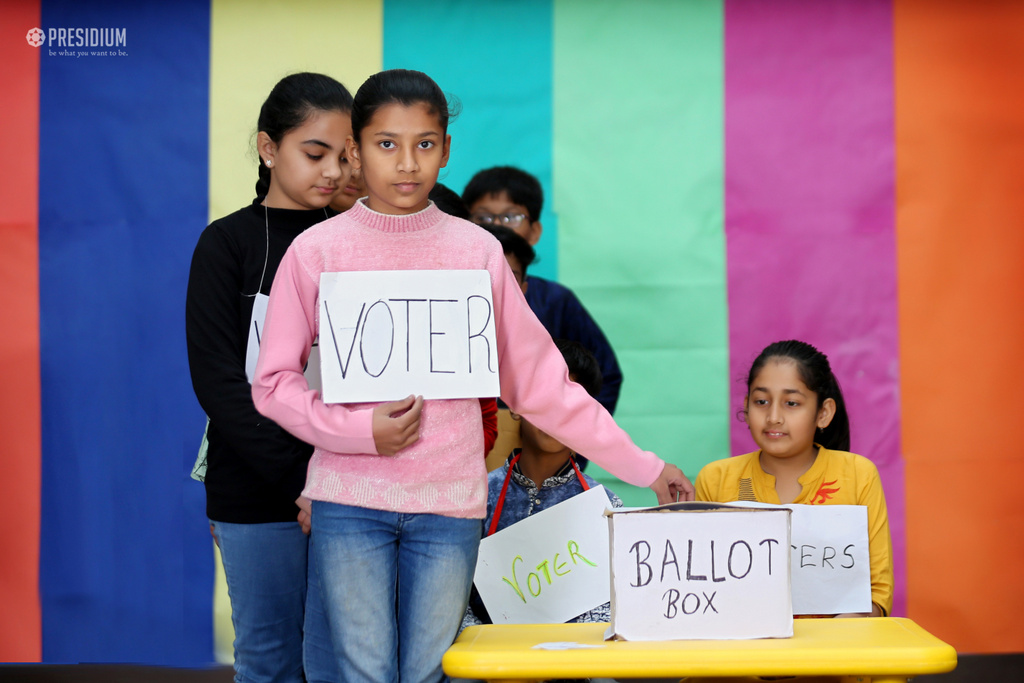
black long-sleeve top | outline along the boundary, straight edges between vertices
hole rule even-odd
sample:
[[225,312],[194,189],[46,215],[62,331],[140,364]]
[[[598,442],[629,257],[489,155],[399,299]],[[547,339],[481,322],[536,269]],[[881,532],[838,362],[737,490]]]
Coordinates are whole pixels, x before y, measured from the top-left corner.
[[245,371],[245,359],[254,302],[257,291],[268,295],[278,266],[290,243],[300,232],[334,214],[321,209],[311,210],[266,209],[258,201],[210,224],[201,234],[193,255],[186,298],[186,334],[191,378],[198,401],[209,418],[206,486],[208,518],[228,523],[260,523],[296,520],[297,508],[294,502],[303,488],[312,447],[289,434],[256,411]]

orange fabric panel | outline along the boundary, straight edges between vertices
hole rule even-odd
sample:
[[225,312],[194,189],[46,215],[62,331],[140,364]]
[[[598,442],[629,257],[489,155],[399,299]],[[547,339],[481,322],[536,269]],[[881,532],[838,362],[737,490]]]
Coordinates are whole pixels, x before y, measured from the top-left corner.
[[[1021,625],[1021,568],[1024,564],[1024,528],[1019,497],[1019,483],[1024,477],[1024,459],[1010,452],[1002,457],[984,455],[992,452],[965,450],[966,456],[975,458],[973,463],[933,462],[921,457],[906,466],[908,525],[908,616],[959,651],[970,653],[1018,652],[1024,649],[1024,629]],[[977,465],[985,457],[984,468]]]
[[25,37],[29,29],[40,26],[40,6],[38,2],[6,3],[0,41],[0,102],[3,113],[5,163],[0,164],[0,290],[4,300],[0,325],[0,376],[4,381],[0,397],[0,424],[4,469],[0,485],[0,661],[38,662],[41,656],[41,622],[38,585],[40,514],[40,457],[41,447],[38,267],[37,225],[39,84],[40,48],[30,46]]
[[989,653],[1024,651],[1024,586],[1019,578],[1024,561],[1024,511],[1019,494],[1024,465],[1018,415],[1019,375],[1024,340],[1024,3],[1008,1],[964,2],[925,0],[894,0],[897,164],[897,242],[899,266],[903,441],[906,465],[908,616],[963,652]]

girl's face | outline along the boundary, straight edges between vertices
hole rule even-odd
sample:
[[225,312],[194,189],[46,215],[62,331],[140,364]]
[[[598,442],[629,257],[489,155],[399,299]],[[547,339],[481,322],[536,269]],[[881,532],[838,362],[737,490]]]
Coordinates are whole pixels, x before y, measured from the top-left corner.
[[783,358],[772,358],[767,361],[750,386],[746,402],[746,420],[752,436],[762,453],[762,457],[783,460],[797,459],[812,462],[817,453],[814,443],[816,429],[825,427],[830,423],[836,407],[832,399],[826,399],[819,410],[817,403],[817,395],[807,387],[801,379],[795,361]]
[[437,116],[426,103],[417,103],[410,106],[395,103],[379,107],[362,131],[358,143],[350,136],[348,143],[349,158],[354,167],[361,170],[368,197],[367,207],[380,213],[401,215],[415,213],[428,207],[429,193],[436,183],[440,169],[446,166],[449,157],[450,137],[443,131]]
[[328,206],[340,187],[347,183],[351,168],[347,161],[345,144],[347,137],[351,135],[351,119],[349,114],[336,111],[316,111],[309,116],[303,124],[285,134],[279,143],[274,143],[266,133],[259,132],[257,146],[264,164],[270,162],[271,177],[270,188],[264,202],[267,207],[290,209],[318,209]]
[[344,212],[351,208],[359,198],[366,196],[366,188],[362,181],[361,170],[354,169],[349,166],[350,172],[347,183],[340,184],[339,190],[330,203],[331,208],[339,212]]

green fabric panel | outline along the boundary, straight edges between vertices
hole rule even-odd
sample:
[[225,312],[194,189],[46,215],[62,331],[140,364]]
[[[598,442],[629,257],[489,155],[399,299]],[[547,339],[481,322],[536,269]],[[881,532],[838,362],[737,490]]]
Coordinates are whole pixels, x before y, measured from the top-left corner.
[[[705,462],[728,456],[728,326],[723,215],[723,10],[721,2],[660,0],[638,3],[556,0],[554,35],[554,209],[559,218],[559,280],[573,289],[607,334],[619,358],[625,379],[616,418],[639,445],[680,466],[692,480]],[[652,492],[635,489],[601,473],[628,505],[654,504]]]

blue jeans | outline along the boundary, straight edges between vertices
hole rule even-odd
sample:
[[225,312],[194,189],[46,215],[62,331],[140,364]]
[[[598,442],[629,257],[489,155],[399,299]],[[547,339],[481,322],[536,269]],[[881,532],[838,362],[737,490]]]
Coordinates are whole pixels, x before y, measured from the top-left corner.
[[315,563],[308,551],[308,539],[297,522],[246,524],[211,522],[220,547],[226,577],[235,633],[234,648],[235,683],[284,683],[340,681],[319,588]]
[[464,614],[475,569],[482,521],[427,514],[406,514],[314,501],[312,519],[314,549],[338,664],[348,683],[426,683],[446,680],[441,667],[441,657],[454,640]]

